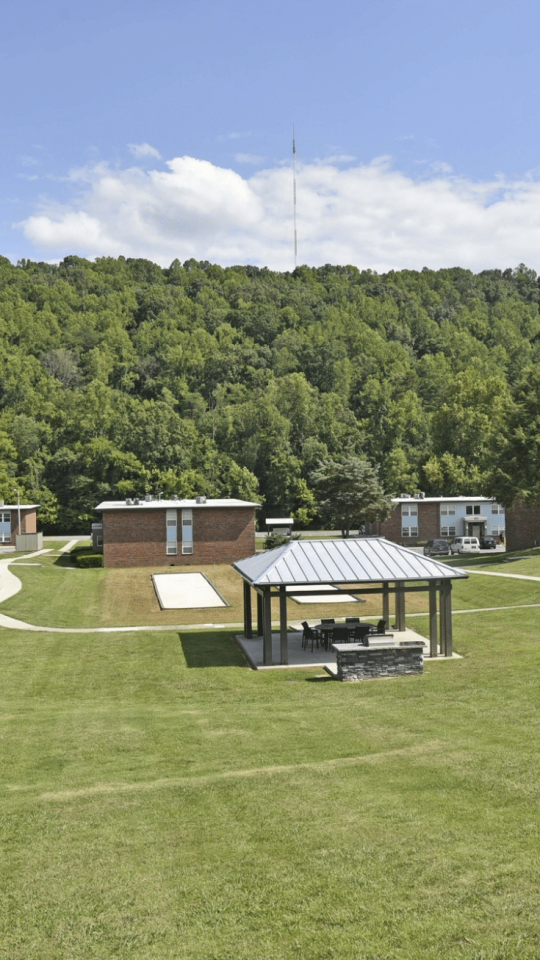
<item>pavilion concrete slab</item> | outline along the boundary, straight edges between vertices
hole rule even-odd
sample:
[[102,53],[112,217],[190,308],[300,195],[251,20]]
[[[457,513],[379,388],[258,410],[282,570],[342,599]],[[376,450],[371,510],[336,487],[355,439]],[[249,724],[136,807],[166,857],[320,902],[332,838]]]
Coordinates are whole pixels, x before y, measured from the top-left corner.
[[[317,667],[325,670],[332,675],[336,674],[337,669],[335,653],[331,650],[328,651],[321,647],[311,650],[311,643],[306,649],[302,649],[302,630],[288,632],[288,664],[279,663],[280,656],[281,632],[272,632],[272,642],[273,664],[264,663],[263,637],[256,637],[248,640],[242,635],[237,635],[236,640],[252,669],[276,669]],[[422,642],[426,653],[429,649],[429,641],[411,629],[407,628],[400,635],[400,640]],[[440,654],[439,648],[435,659],[439,660],[450,659],[462,659],[456,653],[449,657]]]

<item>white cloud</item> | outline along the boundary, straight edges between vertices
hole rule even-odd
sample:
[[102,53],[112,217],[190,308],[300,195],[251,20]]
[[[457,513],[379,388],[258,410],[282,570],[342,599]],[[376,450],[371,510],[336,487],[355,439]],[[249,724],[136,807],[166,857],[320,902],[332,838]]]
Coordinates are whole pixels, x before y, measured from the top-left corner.
[[259,155],[247,153],[235,153],[235,160],[237,163],[249,165],[260,165],[264,161],[264,157]]
[[[298,262],[312,265],[349,263],[382,271],[407,267],[414,269],[460,265],[474,270],[513,266],[522,261],[538,269],[540,244],[540,182],[531,175],[508,182],[501,176],[481,183],[451,175],[446,167],[416,180],[393,168],[388,157],[381,157],[369,164],[340,169],[335,163],[320,162],[298,165]],[[276,166],[247,176],[188,156],[167,161],[167,170],[145,170],[137,166],[119,170],[100,163],[69,172],[75,199],[68,206],[43,202],[40,210],[19,225],[38,249],[60,258],[72,252],[88,256],[114,255],[141,256],[168,265],[175,257],[204,259],[224,264],[253,263],[281,270],[293,267],[292,176],[290,167]]]
[[131,153],[138,159],[152,158],[153,159],[161,159],[161,155],[157,149],[145,142],[138,144],[128,144],[128,147]]

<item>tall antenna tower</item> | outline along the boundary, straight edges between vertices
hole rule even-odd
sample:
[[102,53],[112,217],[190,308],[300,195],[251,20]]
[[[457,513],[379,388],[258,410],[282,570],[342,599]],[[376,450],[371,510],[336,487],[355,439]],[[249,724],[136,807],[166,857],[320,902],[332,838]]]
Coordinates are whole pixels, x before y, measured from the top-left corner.
[[294,124],[293,127],[292,155],[293,171],[293,207],[294,229],[294,265],[296,270],[297,262],[297,221],[296,198],[296,157],[295,134]]

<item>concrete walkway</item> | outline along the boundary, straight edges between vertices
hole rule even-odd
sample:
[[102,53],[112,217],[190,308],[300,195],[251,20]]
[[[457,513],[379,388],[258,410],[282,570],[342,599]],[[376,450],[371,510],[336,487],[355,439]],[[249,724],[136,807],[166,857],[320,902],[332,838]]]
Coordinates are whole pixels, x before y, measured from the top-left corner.
[[22,557],[10,557],[0,560],[0,603],[8,599],[20,591],[22,587],[22,582],[9,569],[9,565],[14,563],[18,560],[27,560],[40,555],[50,552],[49,548],[27,554]]
[[540,577],[536,577],[528,575],[523,575],[506,573],[476,570],[471,568],[464,568],[467,574],[485,575],[487,576],[508,578],[535,581],[540,581]]

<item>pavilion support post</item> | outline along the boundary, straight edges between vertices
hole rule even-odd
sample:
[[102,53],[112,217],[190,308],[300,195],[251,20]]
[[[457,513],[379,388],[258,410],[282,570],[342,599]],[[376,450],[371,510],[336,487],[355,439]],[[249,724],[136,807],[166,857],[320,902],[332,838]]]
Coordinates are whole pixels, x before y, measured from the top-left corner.
[[440,613],[439,622],[439,631],[440,639],[439,643],[441,656],[445,656],[446,646],[446,628],[445,605],[444,582],[441,582],[439,592],[439,609]]
[[288,664],[288,644],[287,621],[287,598],[286,587],[280,584],[279,593],[280,625],[280,663],[284,665]]
[[395,597],[395,601],[396,623],[398,631],[402,632],[406,630],[405,617],[405,598],[404,581],[396,581],[395,585],[396,589]]
[[257,592],[257,636],[263,636],[263,599],[261,593]]
[[429,585],[429,626],[430,648],[430,657],[437,657],[438,651],[438,629],[437,606],[437,586],[436,581],[431,581]]
[[390,605],[389,582],[383,582],[382,588],[382,617],[388,625],[390,621]]
[[246,639],[252,639],[253,635],[252,626],[252,616],[251,593],[251,586],[248,581],[244,581],[243,585],[244,597],[244,635]]
[[273,661],[272,656],[272,635],[271,612],[271,595],[269,587],[264,587],[263,592],[262,604],[263,610],[263,661],[264,665],[272,665]]
[[452,611],[451,594],[452,586],[451,581],[445,581],[443,587],[441,596],[443,600],[443,609],[441,609],[441,620],[444,620],[444,655],[451,658],[453,650],[452,627]]

